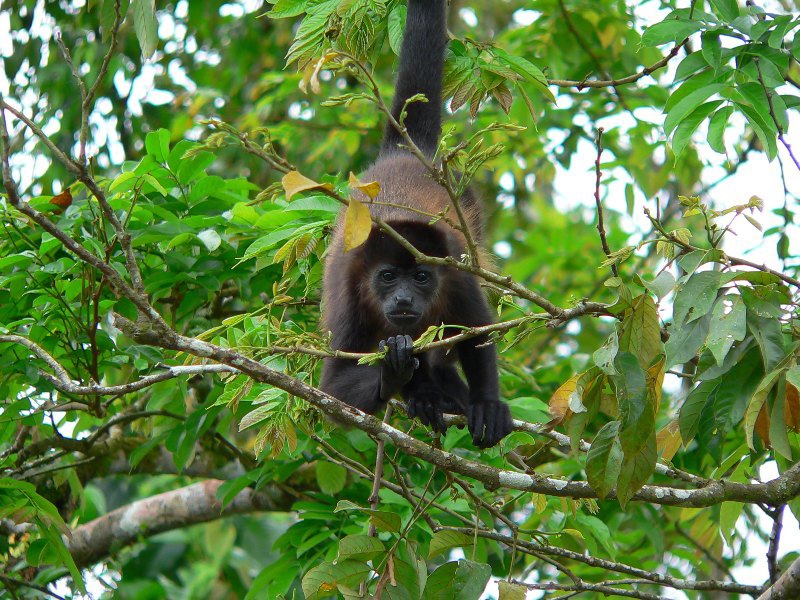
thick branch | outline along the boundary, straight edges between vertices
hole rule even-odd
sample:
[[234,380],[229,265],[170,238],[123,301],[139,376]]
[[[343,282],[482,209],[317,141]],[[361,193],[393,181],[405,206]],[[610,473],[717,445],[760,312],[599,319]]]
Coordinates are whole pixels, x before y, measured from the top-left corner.
[[800,596],[800,557],[792,563],[779,579],[758,598],[758,600],[794,600]]
[[[260,382],[268,383],[306,400],[337,421],[356,427],[380,439],[385,439],[406,453],[446,470],[477,479],[490,489],[505,488],[563,497],[582,498],[597,498],[596,492],[585,482],[577,482],[495,468],[433,447],[384,423],[380,420],[355,409],[291,376],[262,364],[237,352],[210,343],[169,332],[166,336],[155,340],[147,336],[137,341],[184,352],[230,365]],[[724,501],[757,502],[773,505],[782,504],[800,494],[800,462],[776,479],[766,483],[746,484],[723,481],[713,481],[703,488],[691,490],[665,486],[645,486],[634,495],[635,500],[667,505],[698,507],[716,505]],[[132,323],[117,315],[117,324],[126,333],[135,333]]]
[[256,492],[247,488],[237,494],[224,508],[216,495],[218,489],[224,482],[220,480],[208,480],[137,501],[108,513],[73,530],[66,540],[68,549],[79,567],[87,567],[107,557],[111,554],[142,539],[164,532],[237,514],[243,514],[258,511],[288,511],[294,498],[276,488],[266,488]]

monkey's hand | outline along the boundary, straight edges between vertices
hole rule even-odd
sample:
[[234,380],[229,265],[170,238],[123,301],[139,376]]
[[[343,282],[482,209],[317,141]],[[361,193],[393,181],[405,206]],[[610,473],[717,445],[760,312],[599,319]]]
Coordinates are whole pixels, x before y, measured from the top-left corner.
[[427,387],[415,390],[409,396],[407,400],[407,413],[410,418],[419,418],[424,425],[428,425],[435,431],[444,434],[447,428],[443,418],[443,398],[441,393],[433,387]]
[[387,401],[412,379],[415,371],[419,366],[419,360],[413,356],[413,339],[407,335],[398,335],[379,342],[379,350],[388,350],[381,366],[380,395],[382,400]]
[[488,448],[494,446],[514,428],[508,406],[499,400],[473,402],[468,411],[468,427],[475,445],[480,448]]

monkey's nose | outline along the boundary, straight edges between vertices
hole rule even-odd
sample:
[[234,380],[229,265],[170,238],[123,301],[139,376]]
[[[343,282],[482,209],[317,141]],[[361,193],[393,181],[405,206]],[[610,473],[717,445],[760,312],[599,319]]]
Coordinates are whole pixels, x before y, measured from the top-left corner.
[[411,308],[413,305],[413,296],[395,296],[395,301],[398,308]]

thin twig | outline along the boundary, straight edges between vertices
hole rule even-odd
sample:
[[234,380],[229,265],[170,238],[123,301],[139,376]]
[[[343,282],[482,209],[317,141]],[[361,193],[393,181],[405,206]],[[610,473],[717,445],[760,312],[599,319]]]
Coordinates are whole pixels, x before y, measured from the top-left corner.
[[[379,506],[380,498],[379,494],[384,471],[385,439],[379,438],[377,444],[376,461],[375,465],[372,491],[369,498],[370,505],[372,510],[376,510]],[[387,423],[390,421],[392,413],[392,406],[388,405],[385,410],[383,422]],[[371,538],[376,535],[376,529],[374,523],[371,522],[369,527],[368,534]]]
[[[800,280],[770,268],[763,264],[760,265],[754,262],[741,258],[731,256],[725,253],[725,258],[730,265],[741,266],[747,266],[760,271],[772,274],[787,283],[795,287],[800,288]],[[688,251],[705,250],[683,241],[665,230],[649,210],[646,206],[643,211],[661,235],[673,243]]]
[[[606,237],[606,233],[604,223],[604,214],[600,196],[601,176],[601,158],[603,150],[602,141],[603,128],[599,127],[595,138],[596,146],[595,174],[596,178],[594,195],[597,211],[597,228],[603,250],[607,258],[611,259],[612,253]],[[616,278],[618,275],[618,269],[616,263],[611,262],[611,269],[612,273]]]
[[[600,558],[573,551],[557,546],[545,545],[530,541],[521,540],[492,531],[484,530],[478,530],[478,536],[500,542],[510,547],[515,543],[522,549],[527,549],[545,554],[567,558],[589,566],[609,571],[617,572],[646,580],[655,584],[682,590],[719,591],[753,595],[759,594],[762,588],[758,586],[745,585],[732,582],[726,582],[711,580],[686,580],[636,567],[623,563]],[[475,530],[470,528],[465,528],[442,526],[441,530],[457,531],[469,535],[473,535]]]
[[783,524],[783,517],[785,509],[785,505],[779,505],[771,516],[773,520],[773,525],[770,534],[768,551],[766,556],[767,558],[770,581],[771,584],[775,584],[780,574],[777,561],[780,540]]
[[688,42],[689,38],[687,37],[676,45],[660,60],[632,75],[617,79],[607,80],[586,80],[580,81],[576,80],[550,79],[547,80],[548,84],[566,88],[575,87],[580,91],[586,88],[591,88],[616,87],[636,82],[641,79],[666,66]]
[[24,580],[12,578],[2,574],[0,574],[0,580],[10,587],[6,589],[12,590],[17,586],[23,587],[35,590],[52,598],[59,600],[65,600],[65,598],[49,590],[45,587]]
[[578,584],[569,585],[552,582],[534,583],[514,580],[513,583],[524,586],[532,590],[566,591],[575,592],[595,592],[604,596],[617,596],[635,598],[642,600],[670,600],[665,596],[632,590],[624,589],[608,585],[589,583],[582,581]]

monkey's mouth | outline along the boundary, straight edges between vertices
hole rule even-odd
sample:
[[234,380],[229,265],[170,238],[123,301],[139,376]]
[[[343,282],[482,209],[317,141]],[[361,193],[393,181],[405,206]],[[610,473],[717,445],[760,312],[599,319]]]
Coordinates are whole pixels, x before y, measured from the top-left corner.
[[387,318],[392,324],[399,325],[408,325],[416,323],[421,317],[422,314],[408,311],[396,311],[398,312],[387,313]]

